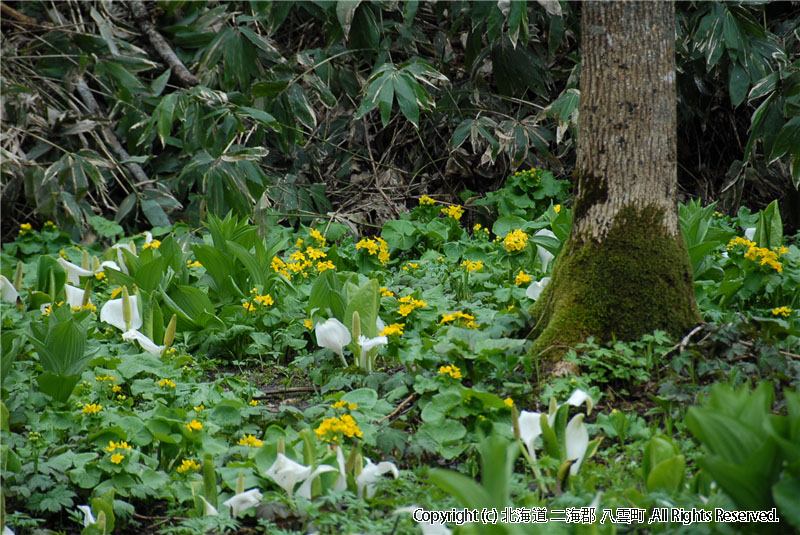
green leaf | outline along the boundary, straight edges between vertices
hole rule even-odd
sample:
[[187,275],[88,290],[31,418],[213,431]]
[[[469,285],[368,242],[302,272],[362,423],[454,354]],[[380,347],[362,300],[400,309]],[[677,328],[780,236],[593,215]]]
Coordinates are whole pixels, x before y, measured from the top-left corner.
[[646,487],[649,492],[663,492],[673,495],[679,491],[683,485],[685,474],[686,463],[683,455],[675,455],[665,460],[658,462],[651,470],[646,480]]
[[45,393],[51,396],[57,401],[62,402],[66,402],[69,398],[75,386],[79,380],[81,376],[69,376],[61,374],[55,374],[46,372],[37,377],[37,382],[41,390]]
[[338,0],[336,3],[336,15],[344,33],[345,37],[349,36],[350,30],[352,24],[356,9],[361,2],[361,0]]
[[747,96],[750,80],[748,72],[738,63],[734,63],[730,71],[729,84],[729,90],[731,101],[734,107],[738,107],[743,102]]
[[769,159],[769,164],[773,163],[788,152],[795,157],[800,157],[800,117],[794,117],[786,122],[780,130],[775,140]]
[[143,212],[152,226],[169,226],[170,224],[169,218],[162,208],[155,200],[149,199],[143,199],[141,202],[141,207]]
[[171,69],[167,69],[160,75],[151,83],[151,91],[154,97],[160,96],[166,86],[167,83],[171,74]]
[[781,519],[785,520],[795,528],[800,530],[800,480],[793,478],[788,478],[780,481],[773,486],[772,491],[772,495],[779,510]]
[[492,498],[484,488],[473,480],[464,475],[451,470],[439,469],[432,469],[430,472],[430,481],[437,486],[449,494],[453,496],[464,506],[471,509],[481,509],[493,501]]
[[161,99],[153,113],[153,117],[156,122],[158,135],[161,141],[162,147],[166,148],[166,140],[169,136],[171,132],[176,103],[178,97],[178,93],[170,93]]
[[123,233],[123,228],[115,222],[108,220],[101,216],[93,216],[89,218],[89,222],[98,234],[104,237],[113,239],[115,237]]
[[398,100],[401,111],[406,118],[413,124],[415,128],[419,128],[419,107],[414,92],[412,88],[412,84],[419,84],[410,76],[402,72],[393,78],[393,88]]

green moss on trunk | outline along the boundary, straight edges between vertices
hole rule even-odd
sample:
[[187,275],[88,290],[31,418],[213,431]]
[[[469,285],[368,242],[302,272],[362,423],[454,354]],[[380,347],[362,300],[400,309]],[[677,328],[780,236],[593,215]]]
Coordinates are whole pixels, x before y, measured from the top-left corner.
[[530,310],[537,327],[534,332],[536,338],[530,354],[535,358],[557,360],[569,348],[592,336],[601,341],[611,340],[612,336],[622,340],[636,339],[656,329],[664,330],[674,336],[683,334],[701,319],[694,299],[690,260],[682,236],[670,236],[662,229],[663,212],[661,208],[649,207],[642,210],[628,207],[618,213],[605,239],[601,242],[572,234],[555,264],[551,282]]

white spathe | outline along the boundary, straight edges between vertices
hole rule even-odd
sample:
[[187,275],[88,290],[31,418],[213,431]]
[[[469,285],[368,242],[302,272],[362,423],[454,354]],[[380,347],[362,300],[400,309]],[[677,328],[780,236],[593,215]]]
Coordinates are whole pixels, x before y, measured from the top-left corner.
[[241,512],[261,503],[263,496],[258,489],[255,488],[235,495],[222,503],[231,508],[232,515],[235,517]]
[[746,229],[745,230],[744,235],[748,240],[753,241],[755,234],[756,228],[754,227],[750,227]]
[[360,334],[358,342],[364,352],[368,352],[375,347],[388,344],[388,340],[387,336],[379,336],[372,338],[368,338]]
[[2,301],[16,303],[17,299],[19,295],[16,289],[12,283],[4,276],[0,275],[0,290],[2,294],[1,297]]
[[580,412],[570,420],[566,427],[565,434],[566,456],[568,460],[575,459],[575,462],[570,466],[570,475],[576,475],[584,458],[589,441],[588,430],[583,422],[584,414]]
[[526,291],[526,296],[535,301],[538,299],[545,286],[551,281],[551,277],[545,277],[540,280],[532,282],[529,286]]
[[105,261],[100,264],[100,268],[96,270],[88,270],[70,262],[63,258],[59,257],[56,261],[65,269],[67,276],[67,281],[71,284],[80,285],[80,277],[86,277],[95,275],[97,273],[103,272],[107,267],[115,270],[120,271],[120,267],[114,261]]
[[[553,254],[543,247],[537,244],[537,251],[539,258],[541,262],[541,268],[543,273],[546,273],[550,261],[554,258]],[[535,233],[534,236],[544,236],[554,238],[556,238],[556,236],[553,232],[548,229],[541,229]]]
[[568,399],[566,402],[568,404],[577,407],[586,402],[587,408],[587,414],[590,414],[593,407],[593,401],[590,395],[586,392],[580,389],[576,389]]
[[3,528],[2,535],[15,535],[14,531],[12,530],[7,526],[6,526]]
[[330,318],[324,322],[318,323],[315,329],[315,333],[318,345],[332,350],[343,358],[343,349],[351,342],[352,337],[348,328],[336,318]]
[[66,303],[71,307],[79,307],[83,304],[83,300],[85,295],[85,290],[79,288],[68,284],[65,285]]
[[347,487],[346,464],[343,451],[341,447],[336,447],[336,455],[337,463],[339,466],[339,476],[336,481],[333,487],[333,490],[338,491],[345,490]]
[[130,341],[137,341],[143,350],[153,355],[161,355],[162,352],[165,346],[161,345],[158,345],[145,335],[136,329],[132,329],[124,332],[122,335],[123,340]]
[[76,507],[82,512],[84,517],[83,524],[84,527],[88,527],[96,522],[96,520],[93,514],[91,507],[87,505],[80,505]]
[[204,504],[204,516],[218,516],[218,512],[216,508],[206,500],[204,496],[200,495],[200,498]]
[[336,471],[336,469],[328,465],[321,465],[312,472],[312,467],[302,465],[288,458],[282,453],[278,453],[277,459],[265,474],[285,490],[290,499],[294,493],[294,488],[299,481],[303,483],[297,493],[299,496],[310,499],[311,495],[311,484],[314,478],[322,473],[330,471]]
[[369,458],[365,458],[366,464],[363,468],[361,473],[356,479],[357,492],[359,498],[364,498],[364,490],[366,487],[366,498],[372,498],[376,491],[375,485],[380,477],[387,473],[391,473],[396,480],[400,476],[396,465],[391,462],[385,461],[374,464]]
[[[123,298],[118,298],[106,302],[101,309],[100,316],[100,320],[116,327],[122,331],[126,331],[126,327],[123,315]],[[135,295],[129,296],[131,308],[131,320],[130,329],[137,330],[143,325],[142,320],[139,314],[137,299]]]

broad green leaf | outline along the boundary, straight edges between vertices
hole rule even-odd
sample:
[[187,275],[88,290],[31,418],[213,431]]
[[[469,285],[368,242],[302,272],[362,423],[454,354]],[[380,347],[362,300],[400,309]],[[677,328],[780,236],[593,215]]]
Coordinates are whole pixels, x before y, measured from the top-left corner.
[[730,70],[729,85],[729,90],[731,101],[734,107],[738,107],[747,97],[750,81],[749,75],[745,69],[738,63],[734,63]]
[[393,86],[402,114],[417,128],[419,128],[419,108],[411,84],[418,84],[411,76],[401,72],[393,78]]
[[675,455],[665,460],[658,462],[650,471],[646,479],[646,487],[649,492],[664,492],[671,495],[677,493],[683,485],[685,474],[686,463],[683,455]]

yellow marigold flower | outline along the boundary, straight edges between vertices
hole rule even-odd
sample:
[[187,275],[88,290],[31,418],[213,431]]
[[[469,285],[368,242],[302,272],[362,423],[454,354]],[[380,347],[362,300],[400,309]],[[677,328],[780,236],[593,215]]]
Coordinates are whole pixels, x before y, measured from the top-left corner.
[[254,301],[257,302],[263,306],[269,306],[274,304],[274,301],[270,294],[265,294],[267,295],[259,295],[255,297],[254,296]]
[[243,305],[242,305],[246,310],[251,312],[255,310],[256,308],[256,306],[251,302],[247,302],[249,303],[243,303]]
[[296,262],[302,262],[306,261],[306,258],[303,252],[299,251],[296,251],[291,254],[289,258],[293,261]]
[[394,293],[389,290],[385,287],[380,287],[381,297],[390,297],[394,296]]
[[417,300],[410,296],[406,296],[399,299],[400,305],[398,310],[398,314],[405,317],[406,316],[415,309],[427,306],[427,303],[422,300]]
[[29,223],[24,223],[20,225],[19,234],[20,235],[24,235],[31,231],[33,226]]
[[756,246],[756,243],[745,238],[740,237],[736,237],[729,241],[729,243],[725,246],[729,250],[733,248],[738,245],[742,245],[748,247],[748,248]]
[[89,310],[93,312],[97,312],[97,308],[94,304],[90,303],[85,304],[87,305],[82,305],[80,308],[83,310]]
[[258,404],[258,400],[253,399],[248,403],[252,406],[257,406]]
[[504,246],[508,252],[514,252],[522,250],[527,246],[528,234],[519,229],[516,229],[506,235],[503,241]]
[[513,407],[514,405],[514,401],[509,397],[504,400],[505,405],[509,407]]
[[112,392],[115,393],[117,393],[121,391],[122,389],[122,387],[118,385],[114,385],[112,388]]
[[305,252],[311,260],[316,260],[327,257],[327,254],[323,251],[319,249],[315,249],[311,246],[307,247]]
[[418,265],[420,264],[416,263],[409,262],[407,265],[409,268],[416,269],[420,266]]
[[163,379],[158,382],[158,385],[162,387],[166,386],[170,388],[175,388],[177,384],[173,381],[169,379]]
[[555,213],[559,214],[561,210],[561,206],[562,205],[558,204],[554,206],[554,209]]
[[94,274],[95,278],[99,281],[104,279],[105,278],[105,274],[104,271],[101,271]]
[[316,268],[319,273],[321,273],[329,269],[335,269],[335,266],[332,261],[326,261],[322,262],[318,262],[316,265]]
[[59,251],[59,255],[61,258],[68,259],[65,249],[64,251],[63,249]]
[[476,232],[480,231],[482,227],[483,226],[479,223],[476,223],[473,227],[473,231]]
[[101,376],[97,376],[96,375],[95,380],[100,382],[109,381],[113,381],[111,382],[118,380],[114,377],[110,376],[106,374],[107,375]]
[[51,220],[47,220],[44,224],[44,227],[49,228],[56,228],[56,224],[52,221]]
[[337,409],[342,409],[346,408],[350,410],[356,410],[358,406],[357,404],[351,403],[343,400],[339,400],[332,405],[332,408]]
[[149,243],[145,243],[142,247],[142,251],[147,250],[145,249],[151,248],[156,249],[160,247],[161,243],[159,240],[153,240]]
[[122,454],[120,453],[116,453],[111,456],[111,462],[115,464],[120,464],[125,458],[126,457]]
[[195,412],[199,412],[205,409],[205,406],[202,404],[198,406],[194,406],[193,409]]
[[310,236],[315,239],[316,239],[319,245],[324,247],[326,244],[326,239],[317,229],[311,228],[310,231]]
[[516,276],[515,281],[515,285],[519,286],[523,284],[528,283],[532,280],[532,277],[528,274],[527,274],[522,270],[520,270]]
[[356,249],[366,249],[369,254],[373,256],[378,254],[378,251],[380,247],[376,241],[372,239],[362,238],[356,245]]
[[384,327],[379,334],[379,336],[402,335],[405,323],[394,323]]
[[444,207],[439,211],[449,217],[454,219],[458,221],[462,216],[464,212],[463,208],[459,205]]
[[90,403],[83,406],[82,413],[87,414],[95,414],[100,412],[103,408],[103,406],[99,404],[94,404]]
[[773,308],[771,312],[772,312],[773,315],[781,315],[785,317],[787,317],[791,315],[792,309],[786,306],[782,306],[782,307]]
[[307,318],[303,320],[304,326],[310,330],[313,328],[313,323],[311,318]]
[[181,465],[176,469],[178,473],[182,473],[186,472],[190,470],[196,470],[200,469],[200,465],[193,459],[183,459]]
[[788,254],[788,248],[784,246],[780,246],[778,249],[778,255],[780,256],[786,254]]
[[440,374],[449,374],[452,378],[457,379],[461,379],[462,377],[460,370],[457,366],[453,365],[446,366],[441,366],[438,372]]
[[471,272],[480,270],[484,267],[482,261],[479,260],[475,261],[466,260],[462,262],[461,266],[466,268],[467,272]]
[[193,420],[184,426],[190,431],[192,431],[201,430],[203,426],[202,423],[195,419]]
[[246,435],[240,439],[237,444],[241,446],[256,447],[263,447],[263,441],[259,439],[252,435]]
[[424,195],[419,198],[419,204],[424,206],[425,205],[433,205],[437,202],[436,201],[430,197],[426,195]]
[[105,447],[105,450],[110,453],[115,451],[117,449],[129,450],[132,449],[128,443],[124,441],[117,442],[109,441],[109,445]]
[[304,242],[305,241],[301,238],[299,238],[296,240],[295,247],[299,250],[302,246]]
[[187,266],[191,268],[199,267],[203,267],[201,263],[198,261],[187,260]]
[[345,414],[340,417],[328,418],[324,419],[318,428],[315,429],[315,433],[319,439],[328,442],[338,442],[340,434],[351,438],[355,437],[362,438],[363,434],[351,415]]

